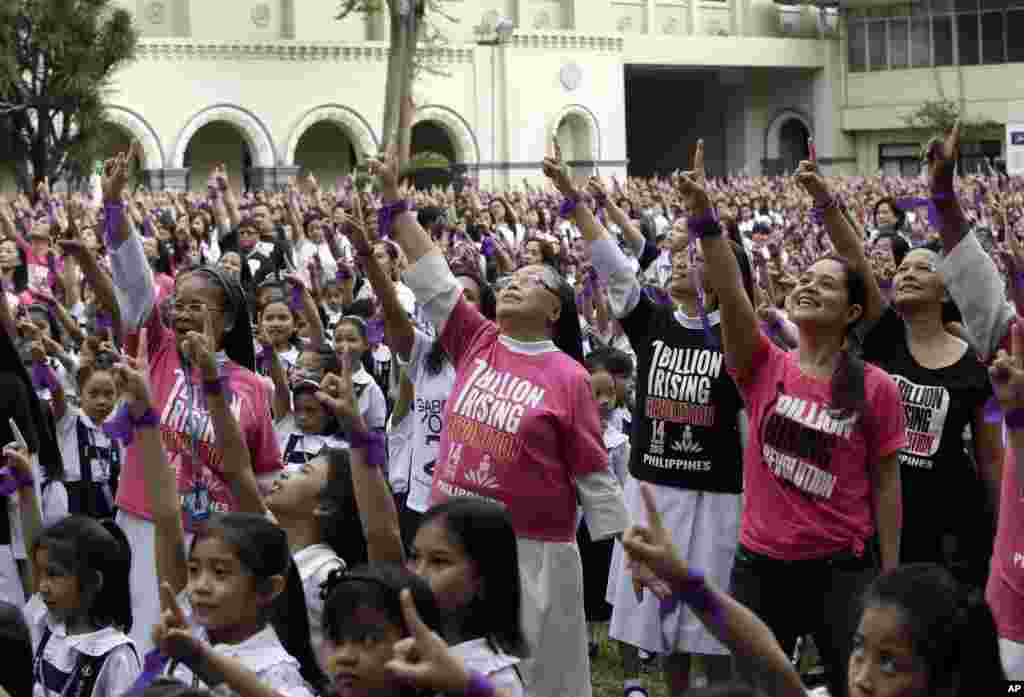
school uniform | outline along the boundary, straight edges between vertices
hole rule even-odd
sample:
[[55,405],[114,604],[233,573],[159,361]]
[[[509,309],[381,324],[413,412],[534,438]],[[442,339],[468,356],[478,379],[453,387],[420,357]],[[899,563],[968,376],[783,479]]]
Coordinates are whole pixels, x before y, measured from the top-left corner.
[[[247,669],[257,675],[261,682],[277,692],[282,697],[315,697],[314,693],[301,674],[299,662],[286,651],[272,625],[268,625],[257,633],[237,644],[213,644],[211,648],[214,653],[235,659]],[[185,664],[171,660],[164,669],[164,675],[196,688],[209,688]],[[178,602],[186,617],[191,618],[191,608],[187,594],[184,590],[178,597]],[[204,628],[192,625],[193,636],[206,643],[211,643]]]
[[452,654],[463,661],[467,670],[477,672],[485,676],[495,687],[506,691],[510,697],[527,697],[519,670],[520,658],[502,653],[487,638],[479,638],[455,645],[450,648]]
[[349,443],[339,434],[307,434],[298,429],[293,412],[276,422],[274,426],[282,456],[282,462],[286,470],[296,471],[318,456],[327,448],[347,448]]
[[87,515],[97,518],[113,517],[115,510],[114,503],[119,475],[124,456],[121,444],[111,438],[83,412],[76,407],[68,406],[63,417],[57,421],[56,428],[59,447],[64,464],[64,485],[67,490],[70,513]]
[[328,544],[314,544],[299,550],[293,556],[302,584],[309,618],[310,636],[312,648],[322,669],[326,670],[321,651],[324,642],[323,635],[323,613],[325,602],[321,594],[321,587],[333,570],[346,568],[346,564]]
[[133,642],[125,633],[113,627],[106,627],[84,634],[68,635],[64,624],[53,621],[41,597],[37,594],[23,607],[23,614],[30,631],[34,653],[33,668],[34,680],[33,697],[51,697],[57,695],[77,695],[81,697],[119,697],[132,686],[141,671],[141,664]]

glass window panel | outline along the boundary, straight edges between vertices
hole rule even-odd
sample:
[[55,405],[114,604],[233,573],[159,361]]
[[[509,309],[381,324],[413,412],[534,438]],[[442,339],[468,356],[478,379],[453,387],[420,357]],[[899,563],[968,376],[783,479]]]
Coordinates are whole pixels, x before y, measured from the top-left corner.
[[960,13],[969,12],[978,12],[978,0],[955,0],[955,11]]
[[934,64],[937,66],[947,66],[953,64],[953,31],[952,16],[933,16],[932,20],[934,51]]
[[939,14],[952,11],[954,5],[953,0],[932,0],[931,4],[932,14]]
[[979,16],[974,14],[958,15],[956,18],[959,65],[977,65],[979,61]]
[[858,22],[849,24],[849,52],[848,59],[850,72],[864,72],[867,68],[866,33],[866,25]]
[[1005,60],[1004,50],[1003,13],[992,12],[981,15],[982,39],[982,62],[986,64],[1001,63]]
[[1007,11],[1006,18],[1007,54],[1007,60],[1010,62],[1024,62],[1024,43],[1021,39],[1024,35],[1024,11],[1021,10]]
[[889,49],[890,67],[894,69],[907,68],[909,64],[909,45],[908,40],[909,26],[907,19],[895,19],[890,21],[889,26]]
[[1005,9],[1008,4],[1007,0],[981,0],[981,6],[982,10],[998,10]]
[[912,20],[911,31],[911,62],[912,67],[927,67],[931,65],[930,24],[930,20],[926,18]]
[[874,71],[887,69],[886,44],[886,29],[885,22],[872,22],[867,25],[868,33],[869,69]]

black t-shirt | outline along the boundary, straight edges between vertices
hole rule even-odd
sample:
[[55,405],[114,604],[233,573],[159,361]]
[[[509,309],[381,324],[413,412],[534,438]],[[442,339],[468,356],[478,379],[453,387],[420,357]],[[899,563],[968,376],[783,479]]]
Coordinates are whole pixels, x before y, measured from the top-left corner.
[[676,318],[672,308],[657,305],[642,295],[637,308],[620,322],[637,356],[636,404],[633,410],[630,473],[639,480],[683,489],[738,494],[742,491],[742,454],[737,416],[743,405],[739,392],[727,372],[720,344],[720,329],[716,325],[713,330],[719,339],[719,347],[709,348],[699,322],[693,327],[684,326]]
[[975,412],[993,395],[988,373],[972,348],[968,347],[963,356],[953,364],[939,369],[929,369],[920,365],[910,352],[903,321],[890,306],[866,336],[864,342],[864,357],[890,373],[900,389],[906,417],[908,445],[899,454],[903,495],[903,526],[900,561],[945,563],[949,557],[943,550],[942,536],[949,535],[962,539],[984,524],[978,517],[985,515],[984,492],[965,447],[964,429],[973,423]]

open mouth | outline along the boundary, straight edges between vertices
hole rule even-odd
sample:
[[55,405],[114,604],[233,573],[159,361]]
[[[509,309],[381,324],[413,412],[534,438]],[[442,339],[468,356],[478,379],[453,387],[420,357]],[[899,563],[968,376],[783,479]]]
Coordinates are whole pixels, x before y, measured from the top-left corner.
[[804,308],[815,309],[820,307],[820,303],[810,297],[806,295],[802,295],[797,299],[796,306]]

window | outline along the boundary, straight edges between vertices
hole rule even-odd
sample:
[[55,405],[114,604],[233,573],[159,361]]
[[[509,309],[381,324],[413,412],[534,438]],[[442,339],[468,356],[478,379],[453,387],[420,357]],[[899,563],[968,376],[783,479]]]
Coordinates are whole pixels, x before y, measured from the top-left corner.
[[998,12],[990,12],[981,15],[982,53],[981,62],[987,64],[1001,63],[1005,61],[1004,49],[1003,14]]
[[[1007,11],[1006,18],[1006,34],[1008,38],[1007,45],[1007,60],[1010,62],[1024,62],[1024,41],[1019,40],[1019,37],[1024,36],[1024,10]],[[1016,41],[1012,37],[1018,37]]]
[[909,65],[909,29],[908,20],[904,19],[892,19],[889,24],[889,53],[890,65],[892,69],[907,68]]
[[867,25],[868,33],[869,69],[873,71],[884,70],[888,68],[886,52],[886,26],[885,22],[872,22]]
[[948,15],[940,15],[932,17],[932,23],[934,50],[934,65],[939,66],[946,66],[953,65],[953,32],[952,17]]
[[976,65],[980,63],[979,52],[979,16],[975,14],[964,14],[956,16],[959,65]]
[[879,150],[879,162],[881,170],[888,176],[902,176],[911,177],[916,176],[920,173],[921,161],[921,147],[916,144],[892,144],[890,145],[880,145]]
[[931,65],[931,47],[930,34],[931,26],[929,18],[918,18],[912,20],[911,29],[911,63],[912,67],[927,67]]
[[849,25],[849,53],[848,60],[850,72],[864,72],[867,68],[867,58],[866,25],[860,21]]

